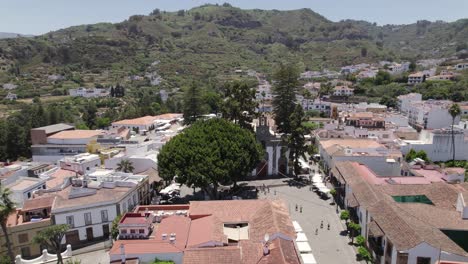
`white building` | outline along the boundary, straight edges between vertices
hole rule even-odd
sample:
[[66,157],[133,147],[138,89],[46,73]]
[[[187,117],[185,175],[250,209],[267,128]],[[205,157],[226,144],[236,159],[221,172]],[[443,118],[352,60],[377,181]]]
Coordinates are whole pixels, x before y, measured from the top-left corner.
[[3,84],[3,89],[8,90],[12,90],[17,88],[18,86],[14,84],[10,83]]
[[455,69],[458,70],[463,70],[468,69],[468,62],[463,62],[465,63],[460,63],[456,65],[455,64]]
[[97,140],[98,136],[103,134],[105,131],[95,130],[65,130],[51,135],[46,138],[46,142],[32,145],[32,155],[33,161],[50,162],[55,162],[67,156],[74,156],[78,154],[87,152],[87,145],[91,142]]
[[9,92],[5,98],[5,100],[11,100],[9,101],[16,100],[17,100],[17,95],[13,93]]
[[408,79],[407,83],[411,85],[416,84],[422,83],[426,80],[426,76],[421,72],[417,72],[417,73],[410,74],[408,77]]
[[148,131],[154,128],[157,128],[161,126],[166,126],[170,127],[170,125],[176,123],[182,118],[182,114],[174,113],[167,113],[169,114],[164,114],[156,116],[146,116],[138,118],[132,119],[128,119],[117,121],[112,123],[112,128],[116,128],[125,127],[131,130],[137,130],[141,133],[145,131]]
[[326,169],[332,169],[338,161],[355,161],[364,164],[381,175],[398,175],[400,171],[400,167],[402,156],[401,152],[395,150],[391,150],[374,140],[370,139],[341,139],[334,139],[320,140],[319,145],[319,153]]
[[[408,121],[411,126],[416,127],[422,129],[436,129],[448,127],[452,124],[452,117],[448,111],[453,102],[449,101],[429,100],[428,101],[412,102],[408,109]],[[455,119],[455,124],[459,123],[461,116],[457,116]]]
[[16,181],[12,183],[4,186],[12,191],[11,199],[15,202],[17,208],[22,208],[24,201],[32,198],[34,191],[39,190],[46,189],[46,185],[44,179],[29,177],[19,177]]
[[398,101],[398,103],[397,101],[399,111],[403,113],[407,113],[409,110],[409,108],[413,102],[423,101],[422,100],[422,95],[418,93],[409,93],[411,94],[401,95],[397,97]]
[[81,87],[79,88],[73,89],[69,89],[69,92],[70,96],[75,97],[95,98],[98,97],[106,97],[110,95],[109,89],[99,88],[87,88]]
[[97,170],[97,171],[79,178],[74,177],[67,181],[56,189],[37,193],[38,197],[47,196],[53,196],[55,199],[51,213],[54,217],[54,224],[67,224],[71,226],[65,237],[63,243],[74,245],[78,245],[86,241],[91,243],[96,239],[109,237],[111,228],[112,221],[119,215],[132,210],[136,205],[145,204],[149,201],[148,195],[149,193],[148,176],[136,175],[130,173],[116,172],[108,170]]
[[69,157],[65,157],[59,161],[59,167],[63,169],[77,172],[81,174],[87,173],[97,170],[101,165],[101,161],[99,155],[87,153],[84,153]]
[[338,96],[350,96],[354,95],[354,89],[350,88],[346,86],[337,86],[334,88],[333,95]]
[[326,101],[323,101],[317,98],[315,99],[304,99],[300,101],[300,102],[302,106],[305,111],[313,110],[321,112],[328,116],[330,115],[331,111],[331,103]]
[[403,62],[401,63],[393,63],[387,64],[387,71],[391,74],[400,74],[405,72],[409,70],[409,67],[410,63],[408,62]]
[[[452,141],[452,136],[451,129],[436,129],[434,130],[425,130],[421,131],[420,136],[418,140],[401,140],[399,143],[401,152],[406,155],[412,148],[416,151],[424,150],[431,161],[446,161],[451,160],[453,156]],[[468,145],[467,132],[460,129],[455,129],[454,133],[455,143],[455,160],[466,160],[468,156]]]
[[419,184],[411,183],[403,184],[393,181],[389,184],[386,180],[381,184],[372,183],[369,179],[369,175],[374,173],[361,164],[350,162],[341,162],[332,170],[332,177],[337,181],[337,199],[342,202],[351,215],[352,220],[360,224],[361,228],[361,235],[367,240],[366,245],[372,255],[373,263],[384,264],[397,264],[401,263],[414,264],[468,263],[468,253],[456,239],[457,235],[463,235],[467,230],[466,223],[467,217],[466,194],[468,190],[461,186],[452,186],[444,182]]

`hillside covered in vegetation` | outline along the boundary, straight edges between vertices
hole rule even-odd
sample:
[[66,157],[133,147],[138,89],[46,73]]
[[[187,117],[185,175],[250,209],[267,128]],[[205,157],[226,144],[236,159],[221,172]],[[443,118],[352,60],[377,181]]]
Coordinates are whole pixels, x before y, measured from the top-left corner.
[[[14,81],[20,85],[20,98],[43,93],[64,93],[67,88],[88,84],[109,85],[126,81],[129,76],[146,74],[151,71],[164,79],[160,86],[171,88],[183,86],[195,79],[215,83],[224,78],[235,69],[252,69],[269,74],[278,62],[296,62],[301,70],[332,69],[354,63],[392,60],[447,57],[452,56],[465,57],[468,40],[468,18],[451,23],[422,21],[409,25],[394,25],[378,26],[368,22],[347,20],[334,23],[309,9],[288,11],[268,10],[244,10],[227,5],[206,5],[186,11],[164,12],[157,9],[147,16],[135,15],[120,23],[85,25],[68,28],[32,38],[0,39],[0,84]],[[54,85],[46,80],[49,74],[60,74],[73,82]]]

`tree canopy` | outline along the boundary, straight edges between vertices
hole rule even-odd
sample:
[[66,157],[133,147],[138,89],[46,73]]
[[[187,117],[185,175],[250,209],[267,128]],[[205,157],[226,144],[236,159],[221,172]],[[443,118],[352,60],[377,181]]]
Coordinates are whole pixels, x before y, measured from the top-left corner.
[[63,260],[61,255],[63,246],[61,242],[69,228],[69,226],[65,224],[58,225],[53,225],[45,228],[39,231],[35,237],[33,238],[33,242],[47,247],[49,249],[51,249],[56,252],[57,258],[57,263],[61,263],[63,264]]
[[252,129],[251,125],[253,118],[256,114],[256,109],[258,104],[255,100],[255,89],[250,88],[246,83],[237,82],[226,85],[225,99],[222,108],[223,118],[230,120],[244,128]]
[[274,115],[275,123],[277,126],[279,132],[284,133],[291,133],[290,115],[294,112],[296,99],[296,90],[298,86],[298,81],[299,75],[297,69],[291,65],[285,65],[281,64],[277,72],[275,72],[274,77],[276,83],[273,90],[274,94],[273,103]]
[[191,187],[197,187],[202,189],[213,199],[217,198],[217,189],[219,185],[225,185],[235,183],[245,177],[250,173],[261,158],[263,153],[261,146],[257,143],[253,133],[237,125],[223,119],[215,118],[208,120],[202,120],[198,121],[178,135],[173,138],[163,146],[158,156],[158,164],[160,176],[167,181],[172,180],[177,174],[177,182],[184,184]]
[[15,211],[15,204],[11,199],[10,197],[12,193],[10,189],[6,188],[4,188],[0,186],[0,223],[2,231],[5,237],[5,240],[8,252],[8,256],[10,260],[14,260],[14,256],[12,248],[12,244],[10,242],[10,238],[7,231],[7,222],[9,215]]

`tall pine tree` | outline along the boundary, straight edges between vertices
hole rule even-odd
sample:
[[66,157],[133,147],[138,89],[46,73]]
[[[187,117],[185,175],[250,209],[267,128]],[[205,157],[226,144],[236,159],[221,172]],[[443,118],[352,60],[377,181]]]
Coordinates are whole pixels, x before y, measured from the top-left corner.
[[276,81],[273,92],[274,92],[273,104],[274,118],[277,128],[279,132],[289,134],[292,130],[290,118],[291,113],[293,113],[295,108],[296,94],[296,90],[298,86],[298,81],[299,75],[297,70],[294,66],[290,65],[285,65],[281,64],[279,69],[274,75],[274,80]]
[[295,175],[296,177],[300,173],[301,167],[299,160],[302,156],[305,160],[305,153],[307,149],[305,138],[305,134],[309,132],[303,124],[306,120],[304,111],[301,105],[297,104],[294,110],[289,119],[291,127],[291,132],[288,137],[288,142],[290,150],[290,160],[292,161]]
[[183,109],[184,124],[191,124],[195,122],[202,113],[202,106],[201,93],[200,89],[194,81],[190,87],[189,87],[185,93],[184,102],[184,111]]

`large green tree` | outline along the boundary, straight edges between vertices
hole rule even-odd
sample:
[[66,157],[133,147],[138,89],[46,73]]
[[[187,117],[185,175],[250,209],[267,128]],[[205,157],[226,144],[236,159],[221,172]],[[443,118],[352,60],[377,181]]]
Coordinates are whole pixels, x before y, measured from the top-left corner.
[[288,140],[290,151],[290,159],[293,163],[294,173],[296,177],[300,173],[301,167],[299,160],[303,156],[305,160],[305,153],[307,150],[307,146],[305,145],[306,141],[304,135],[308,132],[304,124],[306,121],[304,111],[301,105],[297,104],[293,112],[290,116],[290,120],[291,132],[288,136]]
[[187,124],[191,124],[193,123],[203,114],[202,109],[202,104],[203,106],[201,95],[201,89],[194,81],[186,91],[184,97],[184,107],[183,111],[184,123]]
[[461,109],[459,105],[457,104],[452,104],[449,109],[449,114],[451,115],[452,119],[451,131],[452,141],[452,160],[454,163],[456,154],[455,149],[455,143],[454,128],[455,120],[461,113]]
[[15,260],[14,255],[7,228],[7,222],[9,215],[15,212],[16,208],[15,207],[15,203],[10,199],[11,193],[10,189],[6,188],[4,188],[0,186],[0,225],[2,230],[5,237],[5,243],[7,247],[8,253],[8,257],[10,258],[10,262],[11,261]]
[[61,224],[59,225],[53,225],[45,228],[38,232],[34,238],[33,236],[33,242],[47,247],[47,249],[52,250],[56,253],[57,259],[57,263],[63,264],[63,260],[61,254],[63,249],[62,240],[69,228],[69,226],[65,224]]
[[296,99],[296,90],[299,84],[298,81],[299,75],[297,70],[294,66],[281,64],[279,68],[274,75],[274,79],[276,83],[273,90],[274,94],[273,102],[274,120],[279,132],[288,134],[291,133],[291,126],[290,115],[294,112]]
[[225,92],[225,97],[222,108],[223,118],[230,120],[244,128],[252,129],[251,123],[256,115],[256,108],[258,107],[258,103],[255,100],[255,89],[250,88],[246,83],[237,82],[230,84],[226,84]]
[[158,166],[161,177],[167,181],[172,180],[177,174],[177,181],[190,187],[197,187],[203,189],[213,200],[218,197],[218,188],[220,185],[235,184],[240,180],[245,178],[254,168],[261,158],[263,153],[261,146],[257,143],[253,133],[231,122],[217,118],[204,121],[198,121],[188,128],[182,133],[176,136],[163,146],[158,156]]

